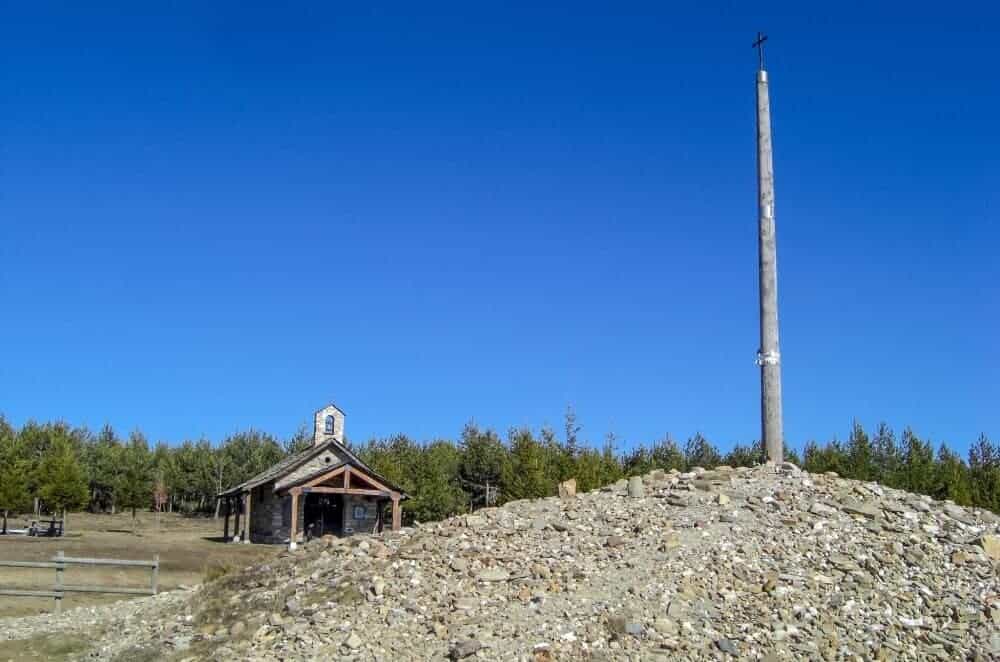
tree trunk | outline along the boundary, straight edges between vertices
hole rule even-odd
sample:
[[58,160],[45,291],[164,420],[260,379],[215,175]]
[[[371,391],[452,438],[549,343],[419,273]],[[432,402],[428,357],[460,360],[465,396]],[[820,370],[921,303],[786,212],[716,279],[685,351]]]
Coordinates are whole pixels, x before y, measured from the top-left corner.
[[7,531],[7,526],[8,512],[5,508],[5,510],[3,510],[3,526],[2,531],[3,535],[6,535]]
[[221,499],[216,498],[216,504],[214,514],[214,519],[216,520],[219,518],[221,502]]

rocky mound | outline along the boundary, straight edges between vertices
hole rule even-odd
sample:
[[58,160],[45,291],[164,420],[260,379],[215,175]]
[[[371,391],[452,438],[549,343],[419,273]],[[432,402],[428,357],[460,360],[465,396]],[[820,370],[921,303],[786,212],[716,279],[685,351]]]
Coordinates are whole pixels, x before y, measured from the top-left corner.
[[779,467],[652,474],[588,494],[517,502],[380,537],[317,540],[268,564],[231,575],[120,621],[96,646],[88,659],[346,659],[367,660],[486,659],[494,660],[855,659],[997,659],[1000,655],[999,520],[994,514],[830,475],[810,475],[787,463]]

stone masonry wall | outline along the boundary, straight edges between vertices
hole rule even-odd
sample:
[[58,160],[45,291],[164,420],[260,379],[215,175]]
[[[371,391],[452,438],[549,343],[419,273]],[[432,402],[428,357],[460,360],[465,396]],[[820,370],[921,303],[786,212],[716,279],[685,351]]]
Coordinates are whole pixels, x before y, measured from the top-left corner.
[[[344,534],[348,535],[356,533],[372,533],[377,525],[378,513],[379,508],[377,499],[373,497],[356,495],[344,495]],[[364,508],[364,517],[355,518],[354,507]]]
[[[314,418],[314,445],[319,445],[329,440],[331,436],[341,443],[343,443],[344,437],[344,426],[345,422],[344,415],[341,411],[334,406],[330,405],[317,411]],[[325,420],[328,415],[334,416],[334,431],[332,435],[325,434]]]
[[290,534],[291,512],[291,498],[287,496],[279,496],[274,493],[274,483],[267,483],[253,490],[251,500],[251,542],[279,543],[287,541]]
[[[281,496],[274,494],[274,483],[268,483],[253,490],[251,505],[251,541],[255,543],[283,543],[289,541],[291,526],[291,499],[289,495]],[[376,497],[356,495],[343,495],[343,516],[342,535],[374,532],[377,526],[380,506],[379,501]],[[297,532],[301,542],[305,532],[305,494],[299,500]],[[355,517],[355,507],[364,509],[363,515],[359,510],[360,517]]]
[[310,460],[282,478],[277,483],[277,489],[282,489],[287,486],[295,483],[305,477],[311,475],[325,467],[332,469],[343,463],[347,462],[348,458],[332,449]]

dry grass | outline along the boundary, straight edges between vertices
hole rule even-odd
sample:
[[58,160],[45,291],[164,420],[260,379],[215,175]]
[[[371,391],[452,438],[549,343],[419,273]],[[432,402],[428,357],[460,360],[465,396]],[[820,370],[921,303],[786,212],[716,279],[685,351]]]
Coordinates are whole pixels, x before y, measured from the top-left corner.
[[[161,563],[159,581],[161,591],[202,582],[206,577],[215,578],[275,556],[281,550],[281,546],[229,544],[221,543],[222,520],[187,517],[163,513],[157,526],[154,514],[139,512],[134,527],[130,514],[100,515],[86,513],[70,514],[67,523],[67,535],[61,538],[30,538],[26,536],[0,536],[0,560],[47,561],[60,549],[70,556],[128,559],[151,559],[159,553]],[[149,581],[149,570],[137,568],[92,567],[72,567],[65,571],[65,584],[108,585],[146,587]],[[55,580],[55,570],[0,568],[0,587],[50,590]],[[5,597],[0,602],[0,618],[51,612],[54,606],[51,599]],[[69,594],[63,602],[63,608],[106,603],[130,597],[84,593]],[[20,522],[12,519],[10,526],[19,528]]]
[[86,638],[78,636],[68,636],[60,634],[38,635],[28,640],[0,641],[0,661],[5,662],[51,661],[65,659],[83,652],[90,646]]

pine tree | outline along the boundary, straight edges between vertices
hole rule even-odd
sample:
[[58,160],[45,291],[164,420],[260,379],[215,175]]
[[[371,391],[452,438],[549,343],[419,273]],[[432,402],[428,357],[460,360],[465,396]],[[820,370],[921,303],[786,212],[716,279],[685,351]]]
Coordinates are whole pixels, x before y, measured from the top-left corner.
[[846,477],[864,481],[875,481],[876,475],[873,458],[873,448],[868,436],[859,422],[855,420],[852,424],[852,430],[847,446]]
[[103,510],[109,507],[113,513],[115,508],[114,493],[115,486],[119,481],[119,475],[121,471],[121,456],[123,448],[112,427],[106,424],[92,444],[89,445],[90,482],[92,505],[96,510]]
[[558,441],[554,431],[548,427],[543,427],[540,432],[540,438],[539,442],[545,454],[545,465],[550,473],[551,477],[556,484],[574,478],[578,478],[578,456],[567,446]]
[[529,429],[523,428],[510,431],[510,461],[505,464],[501,484],[506,500],[529,499],[552,495],[555,490],[555,481],[551,478],[546,466],[546,455],[543,448],[533,437]]
[[421,448],[407,436],[401,433],[385,439],[371,440],[355,449],[360,458],[385,478],[407,492],[415,494],[415,470],[423,461]]
[[903,456],[902,471],[904,489],[915,493],[928,494],[932,493],[935,484],[934,467],[934,455],[933,448],[929,441],[921,440],[908,426],[904,431],[901,441]]
[[24,451],[13,429],[0,414],[0,510],[3,518],[2,529],[4,535],[7,531],[7,523],[9,512],[27,509],[30,504],[27,480],[27,464]]
[[207,439],[200,439],[195,445],[195,464],[197,472],[196,480],[198,501],[197,510],[202,511],[212,510],[214,504],[214,517],[218,519],[221,501],[215,497],[226,487],[237,484],[229,477],[233,473],[230,466],[230,457],[222,447],[213,447]]
[[578,423],[575,411],[571,405],[568,406],[564,416],[565,444],[566,449],[571,458],[575,459],[580,451],[580,446],[578,440],[578,434],[582,428]]
[[293,455],[308,449],[312,446],[314,441],[312,433],[306,424],[301,424],[294,435],[283,444],[283,448],[286,455]]
[[763,445],[758,442],[754,442],[754,444],[748,447],[738,444],[724,457],[723,463],[733,467],[752,467],[763,463],[765,455]]
[[129,440],[121,455],[121,471],[115,490],[117,503],[123,508],[130,508],[132,517],[135,521],[137,508],[147,506],[151,503],[153,494],[153,459],[144,435],[138,431],[133,431],[130,436]]
[[[783,457],[785,461],[801,467],[803,463],[796,450],[786,443],[783,450]],[[755,452],[763,459],[765,455],[763,450],[763,446],[758,440],[757,444],[760,445],[760,450]]]
[[683,471],[685,467],[685,455],[678,445],[668,433],[663,439],[654,442],[650,454],[650,458],[653,468],[660,469],[666,471],[674,470]]
[[173,507],[182,508],[189,508],[191,503],[196,503],[200,497],[198,479],[200,472],[198,464],[198,456],[195,443],[190,440],[185,440],[180,446],[172,448],[171,473],[166,476],[168,486],[171,491]]
[[415,520],[424,522],[438,520],[464,511],[468,503],[468,497],[459,485],[458,476],[461,458],[458,449],[450,442],[438,440],[421,449],[420,459],[415,468],[413,485],[411,494],[413,498],[403,503],[404,517],[409,521]]
[[939,500],[949,499],[960,505],[967,506],[972,504],[972,487],[968,468],[959,456],[950,450],[942,443],[939,448],[935,468],[935,487],[932,495]]
[[55,433],[50,437],[48,447],[38,467],[37,477],[41,499],[53,513],[62,512],[64,520],[67,510],[80,508],[87,504],[89,497],[88,481],[83,471],[80,458],[68,434]]
[[969,471],[972,484],[972,500],[975,505],[995,511],[1000,513],[1000,447],[993,444],[985,434],[980,434],[979,439],[969,448]]
[[614,439],[610,438],[605,442],[600,455],[598,486],[602,486],[612,484],[624,477],[622,465],[618,457]]
[[901,487],[902,483],[901,468],[902,462],[900,449],[897,445],[893,430],[884,422],[880,422],[873,439],[872,446],[875,480],[884,485],[896,488]]
[[175,456],[170,447],[164,442],[158,442],[153,453],[152,462],[154,503],[158,506],[158,512],[164,509],[169,511],[173,502],[174,482],[176,478]]
[[689,471],[695,467],[701,467],[707,469],[711,469],[722,463],[722,459],[720,454],[716,448],[704,437],[699,433],[697,433],[687,441],[684,451],[686,469]]
[[575,462],[575,472],[574,476],[577,483],[577,490],[582,493],[597,488],[603,485],[605,469],[602,454],[592,448],[584,448],[578,455]]
[[640,476],[649,473],[654,467],[653,459],[649,450],[640,445],[623,456],[623,465],[624,473],[628,476]]
[[285,456],[284,450],[275,437],[251,428],[228,436],[223,442],[219,450],[225,458],[223,462],[226,470],[223,482],[227,485],[235,485],[243,482],[274,465]]
[[802,467],[807,471],[814,473],[834,472],[842,476],[846,474],[849,469],[848,462],[848,454],[840,442],[835,439],[822,446],[811,440],[805,445]]
[[[462,454],[460,472],[465,488],[473,492],[475,502],[493,506],[493,496],[509,460],[508,452],[496,434],[491,430],[482,431],[473,423],[468,423],[463,431],[460,447]],[[501,494],[500,499],[504,498]]]

